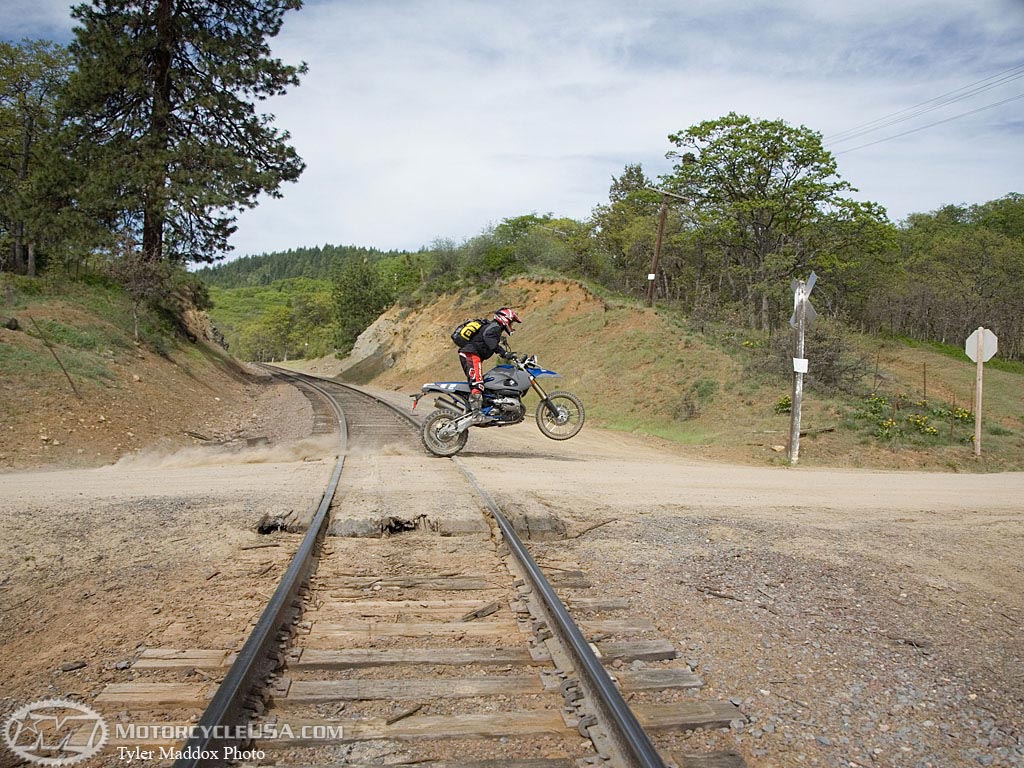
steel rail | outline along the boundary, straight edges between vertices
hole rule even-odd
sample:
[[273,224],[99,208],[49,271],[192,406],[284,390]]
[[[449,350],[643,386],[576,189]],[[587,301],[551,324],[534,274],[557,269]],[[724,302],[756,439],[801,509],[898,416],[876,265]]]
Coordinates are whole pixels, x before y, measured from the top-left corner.
[[[548,623],[554,630],[572,660],[585,692],[598,710],[599,721],[608,731],[608,736],[624,766],[640,768],[665,768],[665,763],[576,623],[511,524],[491,497],[460,458],[455,455],[452,460],[482,498],[536,594],[540,596],[543,608],[550,619]],[[336,385],[354,391],[385,405],[418,427],[418,423],[413,417],[381,398],[340,382],[331,382]]]
[[192,729],[193,736],[186,742],[181,758],[175,761],[174,768],[195,768],[228,765],[225,746],[244,747],[248,741],[244,715],[250,695],[278,665],[271,652],[283,629],[294,617],[299,591],[309,576],[315,553],[327,529],[328,512],[343,470],[347,441],[347,423],[344,414],[329,393],[312,382],[303,381],[327,399],[339,420],[339,457],[312,522],[300,546],[257,623],[197,724]]
[[[598,723],[604,726],[612,746],[623,765],[632,768],[666,768],[665,763],[546,577],[498,506],[459,457],[450,457],[481,497],[533,589],[540,598],[542,608],[549,618],[548,623],[569,655],[584,691],[598,711]],[[300,585],[308,573],[312,553],[325,528],[324,521],[344,463],[344,446],[331,482],[311,527],[275,595],[199,723],[197,730],[204,734],[223,724],[233,725],[239,722],[245,698],[261,674],[249,671],[262,658],[269,664],[266,653],[282,626]],[[314,382],[327,383],[360,394],[385,406],[415,427],[420,426],[415,418],[382,398],[343,383],[288,371],[275,370],[302,381],[325,395],[338,415],[345,441],[344,417],[333,398]],[[194,751],[213,750],[232,741],[203,736],[187,742]],[[225,765],[224,761],[200,760],[178,760],[174,768]],[[267,618],[276,602],[284,615],[275,631],[270,631],[271,620]],[[256,634],[266,623],[264,641],[257,643]],[[285,587],[290,575],[297,581],[289,590]],[[244,655],[249,658],[247,664],[237,672]],[[304,553],[304,564],[300,566],[300,555]],[[278,598],[289,591],[291,596]],[[231,683],[231,692],[224,691]]]
[[500,529],[510,550],[519,562],[535,593],[540,596],[543,608],[550,618],[548,625],[553,628],[572,661],[585,692],[598,710],[599,721],[608,731],[608,735],[624,766],[643,768],[665,768],[665,763],[599,660],[583,634],[510,523],[487,492],[458,456],[451,458],[480,495]]
[[293,375],[298,378],[309,383],[317,382],[323,384],[329,384],[349,391],[372,400],[390,409],[393,413],[409,423],[414,428],[418,431],[420,427],[419,421],[413,416],[394,404],[378,396],[354,386],[341,382],[330,379],[325,379],[307,374],[294,373]]

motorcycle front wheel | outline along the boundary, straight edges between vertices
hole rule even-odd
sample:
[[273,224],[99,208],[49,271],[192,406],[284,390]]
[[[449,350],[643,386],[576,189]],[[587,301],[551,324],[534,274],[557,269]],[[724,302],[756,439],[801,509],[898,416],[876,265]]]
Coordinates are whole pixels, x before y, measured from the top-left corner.
[[433,412],[427,417],[421,428],[421,440],[425,448],[431,453],[438,456],[454,456],[465,446],[468,439],[468,431],[458,432],[454,423],[460,416],[451,410],[441,409]]
[[562,391],[556,391],[547,396],[547,400],[542,400],[538,405],[536,413],[536,421],[539,429],[547,437],[554,440],[567,440],[578,434],[582,427],[585,419],[585,414],[583,405],[579,398],[570,392]]

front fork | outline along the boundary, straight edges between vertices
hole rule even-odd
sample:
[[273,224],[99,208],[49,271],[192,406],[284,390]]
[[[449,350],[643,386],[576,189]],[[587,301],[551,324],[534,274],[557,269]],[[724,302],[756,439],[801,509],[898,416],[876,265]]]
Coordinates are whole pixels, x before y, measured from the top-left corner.
[[560,414],[557,408],[549,401],[547,393],[543,389],[537,381],[536,378],[531,375],[530,380],[531,387],[538,395],[545,404],[548,411],[553,418],[558,418]]

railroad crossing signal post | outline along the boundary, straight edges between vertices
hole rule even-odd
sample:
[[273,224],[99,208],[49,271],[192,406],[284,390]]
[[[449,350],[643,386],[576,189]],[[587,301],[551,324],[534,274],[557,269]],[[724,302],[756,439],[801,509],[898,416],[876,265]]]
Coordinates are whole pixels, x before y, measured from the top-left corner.
[[998,350],[998,340],[996,336],[991,330],[980,327],[968,337],[965,343],[965,351],[969,358],[977,363],[975,394],[975,426],[974,455],[980,457],[981,452],[981,429],[982,409],[983,363],[991,359]]
[[798,464],[799,452],[800,428],[802,405],[803,379],[808,369],[808,362],[805,356],[805,337],[807,324],[815,319],[817,315],[809,300],[809,296],[816,282],[816,275],[813,271],[806,282],[794,280],[790,284],[794,291],[794,312],[789,324],[794,328],[793,365],[794,374],[793,383],[793,392],[791,400],[791,423],[788,455],[792,466]]

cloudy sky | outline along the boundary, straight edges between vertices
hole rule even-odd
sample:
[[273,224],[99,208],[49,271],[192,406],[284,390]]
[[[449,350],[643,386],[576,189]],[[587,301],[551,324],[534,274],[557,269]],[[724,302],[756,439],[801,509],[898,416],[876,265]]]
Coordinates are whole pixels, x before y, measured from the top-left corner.
[[[668,134],[732,112],[806,126],[823,134],[844,178],[860,190],[856,196],[883,204],[894,221],[950,203],[980,203],[1024,188],[1024,0],[764,0],[636,0],[629,2],[566,0],[308,0],[302,11],[289,13],[273,51],[287,63],[307,62],[310,73],[289,94],[266,103],[309,166],[298,183],[283,187],[284,199],[269,200],[239,218],[234,255],[329,243],[413,250],[440,238],[460,241],[507,217],[533,212],[583,218],[606,198],[610,181],[628,163],[640,162],[653,178],[670,170]],[[66,0],[0,0],[3,39],[38,38],[70,41],[72,25]]]

